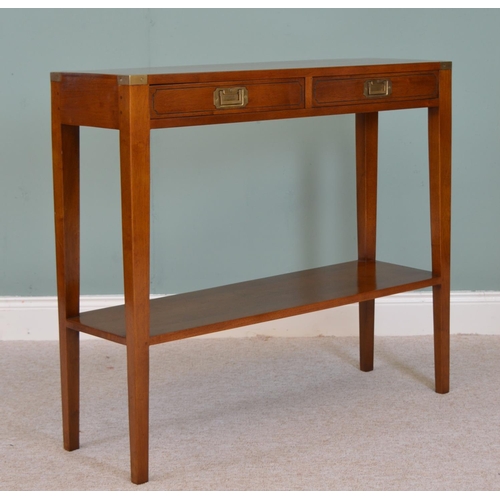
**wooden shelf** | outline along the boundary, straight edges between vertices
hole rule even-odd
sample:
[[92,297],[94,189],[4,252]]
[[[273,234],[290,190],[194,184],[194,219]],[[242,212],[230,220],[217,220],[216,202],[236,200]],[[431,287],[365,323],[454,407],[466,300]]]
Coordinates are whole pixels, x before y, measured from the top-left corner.
[[[440,280],[427,271],[381,262],[363,262],[354,261],[345,263],[296,272],[155,299],[150,301],[150,344],[156,344],[271,320],[373,299],[384,296],[439,284]],[[82,313],[67,320],[67,327],[125,344],[125,322],[124,305]]]

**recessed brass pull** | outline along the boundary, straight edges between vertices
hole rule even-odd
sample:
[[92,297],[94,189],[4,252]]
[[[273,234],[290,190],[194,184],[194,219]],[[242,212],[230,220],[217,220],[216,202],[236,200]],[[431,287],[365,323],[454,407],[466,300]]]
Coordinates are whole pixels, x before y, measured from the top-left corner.
[[214,104],[217,109],[237,108],[244,107],[248,104],[248,91],[246,87],[233,87],[229,88],[217,88],[214,92]]
[[392,85],[390,80],[367,80],[364,85],[364,95],[367,97],[380,97],[389,96],[392,91]]

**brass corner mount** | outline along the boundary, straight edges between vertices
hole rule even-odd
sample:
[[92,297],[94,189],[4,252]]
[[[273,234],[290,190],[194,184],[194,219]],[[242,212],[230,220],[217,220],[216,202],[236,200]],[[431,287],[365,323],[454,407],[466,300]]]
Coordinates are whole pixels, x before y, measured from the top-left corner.
[[120,75],[117,77],[118,83],[118,85],[146,85],[148,82],[148,76],[146,75]]

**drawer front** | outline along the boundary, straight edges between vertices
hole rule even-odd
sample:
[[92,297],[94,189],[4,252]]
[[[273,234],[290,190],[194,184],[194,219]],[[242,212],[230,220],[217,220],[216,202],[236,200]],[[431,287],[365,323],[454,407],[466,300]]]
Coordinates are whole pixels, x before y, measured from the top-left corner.
[[313,85],[313,106],[318,107],[342,104],[348,104],[365,103],[371,100],[393,101],[438,98],[438,79],[435,73],[427,74],[389,75],[376,75],[363,77],[349,78],[315,78]]
[[215,114],[240,113],[294,109],[304,108],[304,79],[259,82],[216,82],[205,84],[162,85],[152,86],[150,92],[151,118],[159,118],[210,115]]

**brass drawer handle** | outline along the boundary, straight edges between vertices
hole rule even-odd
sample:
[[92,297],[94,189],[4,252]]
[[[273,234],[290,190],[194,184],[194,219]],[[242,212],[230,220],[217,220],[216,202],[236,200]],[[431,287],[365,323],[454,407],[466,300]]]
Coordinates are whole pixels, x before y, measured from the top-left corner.
[[217,109],[239,108],[244,107],[248,104],[248,91],[246,87],[233,87],[229,88],[217,88],[214,92],[214,104]]
[[392,92],[392,85],[390,80],[367,80],[364,85],[364,95],[367,97],[382,97],[389,96]]

